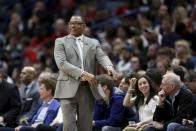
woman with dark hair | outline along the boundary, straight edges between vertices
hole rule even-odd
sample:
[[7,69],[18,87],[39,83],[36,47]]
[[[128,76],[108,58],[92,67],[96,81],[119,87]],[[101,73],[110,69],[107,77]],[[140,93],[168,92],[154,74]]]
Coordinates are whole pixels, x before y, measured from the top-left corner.
[[[130,86],[125,97],[123,104],[125,106],[135,106],[136,110],[138,113],[140,122],[135,124],[129,125],[124,129],[124,131],[128,131],[143,130],[143,126],[144,127],[151,121],[152,121],[153,114],[154,112],[159,99],[157,95],[156,94],[154,87],[152,86],[150,78],[146,75],[141,75],[138,79],[134,78],[133,77],[130,81]],[[132,97],[132,92],[136,91],[136,96],[134,97]]]

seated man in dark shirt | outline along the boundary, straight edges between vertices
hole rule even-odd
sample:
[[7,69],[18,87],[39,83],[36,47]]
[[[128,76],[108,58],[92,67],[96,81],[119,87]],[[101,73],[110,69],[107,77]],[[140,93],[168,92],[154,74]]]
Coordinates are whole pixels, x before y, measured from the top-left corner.
[[0,72],[0,101],[1,99],[0,106],[0,126],[15,126],[16,124],[16,118],[18,114],[20,111],[21,104],[19,94],[18,88],[17,87],[13,85],[8,83],[4,78],[3,72]]
[[192,105],[196,105],[194,98],[194,96],[188,91],[183,88],[181,88],[182,83],[181,82],[180,77],[173,73],[168,73],[163,76],[161,87],[162,90],[159,93],[159,104],[156,108],[154,113],[153,120],[152,122],[147,125],[151,127],[149,127],[145,130],[148,131],[154,131],[156,130],[169,131],[170,127],[169,124],[173,123],[173,122],[177,123],[181,123],[182,119],[187,117],[188,115],[192,120],[194,111],[194,106]]

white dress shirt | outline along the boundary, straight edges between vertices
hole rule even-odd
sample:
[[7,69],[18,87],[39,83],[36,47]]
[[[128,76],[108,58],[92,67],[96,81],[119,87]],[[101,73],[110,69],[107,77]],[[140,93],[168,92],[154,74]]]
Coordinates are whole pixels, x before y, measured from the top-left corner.
[[81,66],[83,71],[84,70],[83,59],[83,35],[82,35],[76,38],[76,44],[79,50],[80,57],[81,61]]
[[37,118],[34,123],[35,127],[36,126],[40,124],[43,124],[44,120],[46,116],[46,114],[48,110],[49,106],[54,99],[53,99],[47,103],[45,102],[43,102],[42,107],[42,109],[39,114]]

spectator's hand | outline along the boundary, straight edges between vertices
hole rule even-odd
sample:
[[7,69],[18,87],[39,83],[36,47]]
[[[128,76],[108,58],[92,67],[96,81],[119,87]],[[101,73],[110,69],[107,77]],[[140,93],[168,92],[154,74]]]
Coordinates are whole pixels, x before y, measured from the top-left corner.
[[183,125],[189,127],[193,127],[194,126],[194,122],[190,120],[184,119],[183,118],[182,123]]
[[50,125],[50,126],[59,125],[60,123],[60,121],[58,120],[54,120]]
[[135,89],[136,84],[137,80],[136,78],[133,78],[129,80],[130,84],[129,89]]
[[94,75],[87,72],[83,72],[82,75],[83,78],[84,76],[85,80],[87,80],[93,87],[97,87],[98,85],[98,81]]
[[1,115],[0,118],[0,122],[4,122],[4,119]]
[[183,119],[182,121],[182,125],[186,126],[186,125],[188,121],[187,119]]
[[27,126],[28,124],[28,122],[26,118],[22,118],[24,119],[20,119],[19,122],[20,124],[25,123]]
[[37,125],[33,124],[31,126],[32,128],[36,128]]
[[118,76],[118,73],[112,68],[114,67],[110,67],[106,70],[108,70],[108,75],[112,76],[114,80],[117,80]]
[[95,125],[95,121],[93,119],[92,124],[93,128]]
[[20,130],[22,127],[22,125],[21,125],[17,127],[16,126],[15,131],[20,131]]
[[166,97],[166,95],[164,91],[165,90],[161,90],[158,94],[159,98],[159,105],[162,104]]
[[153,121],[149,123],[148,126],[151,127],[155,128],[156,129],[163,129],[163,124],[155,121]]
[[142,122],[140,122],[136,124],[136,130],[137,130],[143,125]]
[[131,124],[126,127],[136,127],[138,125],[134,124]]
[[149,126],[149,123],[145,124],[144,124],[140,127],[143,129],[144,129]]

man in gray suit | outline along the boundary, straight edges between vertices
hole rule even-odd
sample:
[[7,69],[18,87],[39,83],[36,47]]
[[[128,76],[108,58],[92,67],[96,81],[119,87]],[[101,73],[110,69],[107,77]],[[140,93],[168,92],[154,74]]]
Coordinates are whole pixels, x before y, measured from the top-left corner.
[[[60,100],[61,105],[63,114],[63,125],[64,131],[74,131],[78,129],[78,131],[91,131],[92,128],[91,125],[93,115],[94,103],[94,98],[100,98],[96,91],[97,84],[98,84],[97,80],[95,76],[96,72],[96,61],[100,64],[107,70],[109,75],[117,76],[115,71],[114,71],[112,63],[102,50],[100,45],[98,41],[94,39],[89,38],[83,35],[82,34],[86,26],[81,16],[72,16],[68,25],[69,27],[70,34],[62,38],[56,39],[55,44],[54,54],[55,60],[59,69],[59,75],[57,79],[57,85],[54,97]],[[78,119],[76,127],[76,113]]]
[[36,77],[36,71],[33,67],[29,66],[25,66],[22,70],[20,75],[21,79],[25,86],[24,86],[20,88],[19,89],[20,96],[22,105],[21,111],[19,117],[20,122],[27,122],[27,116],[29,116],[36,112],[40,105],[39,96],[40,98],[38,91],[40,88],[39,84],[37,83],[35,79]]

